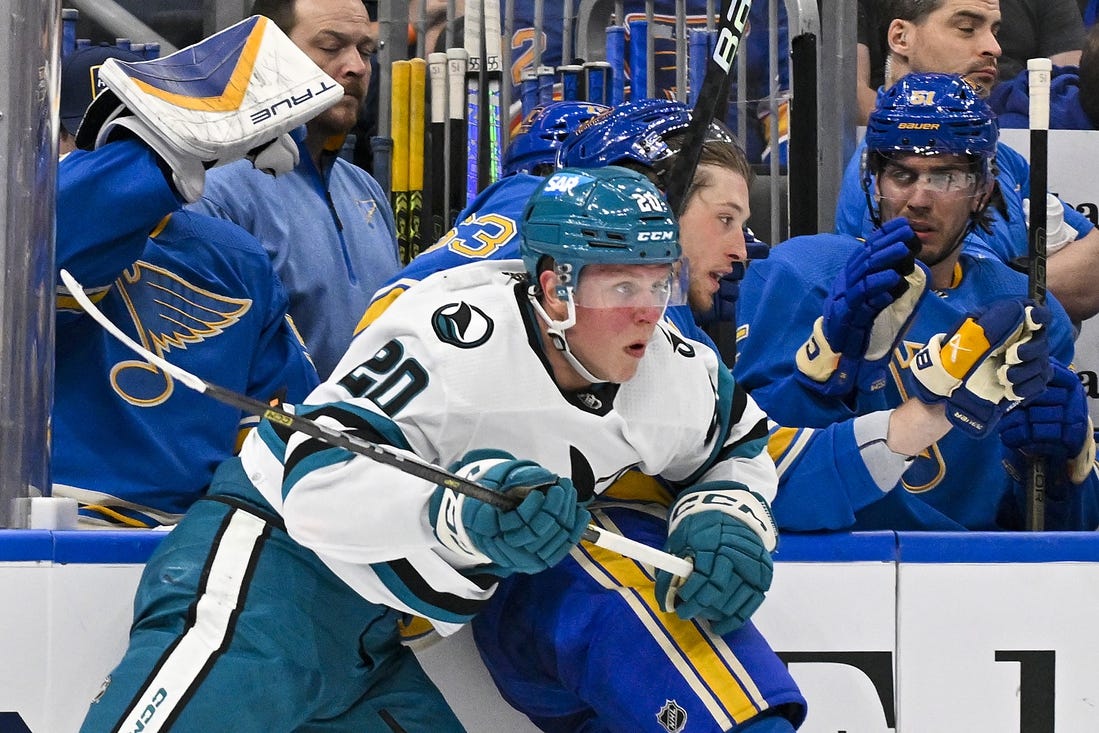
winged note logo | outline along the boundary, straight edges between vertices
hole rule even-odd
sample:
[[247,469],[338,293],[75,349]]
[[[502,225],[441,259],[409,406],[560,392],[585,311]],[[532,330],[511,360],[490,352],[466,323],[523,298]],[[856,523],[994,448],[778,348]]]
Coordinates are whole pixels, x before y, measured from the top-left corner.
[[[195,286],[168,270],[139,260],[114,283],[135,326],[139,342],[146,348],[165,359],[172,349],[185,349],[219,335],[239,321],[251,308],[252,300],[225,296]],[[145,360],[125,360],[114,364],[110,374],[112,385],[118,395],[135,406],[148,407],[159,405],[170,397],[174,389],[174,379]]]

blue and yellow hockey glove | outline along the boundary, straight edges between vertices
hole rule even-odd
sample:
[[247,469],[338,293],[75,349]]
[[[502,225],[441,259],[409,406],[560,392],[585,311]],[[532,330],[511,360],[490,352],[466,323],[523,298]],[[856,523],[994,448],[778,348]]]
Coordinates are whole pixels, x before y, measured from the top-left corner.
[[721,481],[700,484],[678,498],[669,514],[669,534],[664,550],[693,561],[693,570],[677,587],[678,578],[665,571],[656,570],[655,597],[663,611],[676,613],[682,619],[708,619],[715,634],[724,635],[742,626],[760,606],[772,581],[773,565],[771,554],[777,544],[777,531],[767,502],[760,496],[738,483]]
[[861,387],[868,391],[884,385],[884,374],[893,350],[907,329],[926,290],[927,270],[915,259],[921,243],[904,218],[888,221],[873,233],[848,259],[845,269],[835,279],[821,316],[815,321],[812,334],[796,355],[797,375],[802,383],[824,396],[845,398]]
[[1051,375],[1051,370],[1047,335],[1050,313],[1047,308],[1030,305],[1018,300],[1007,299],[969,316],[950,334],[936,334],[912,360],[910,365],[916,397],[926,403],[946,402],[946,417],[954,426],[975,437],[982,437],[996,425],[1010,406],[1035,397],[1043,392]]
[[579,541],[590,520],[590,514],[580,502],[570,479],[559,476],[531,461],[518,460],[504,451],[476,450],[467,454],[453,470],[459,475],[500,493],[526,496],[518,506],[510,510],[503,510],[442,486],[437,487],[429,505],[429,519],[438,539],[471,565],[488,565],[487,570],[503,576],[516,572],[532,574],[556,565]]

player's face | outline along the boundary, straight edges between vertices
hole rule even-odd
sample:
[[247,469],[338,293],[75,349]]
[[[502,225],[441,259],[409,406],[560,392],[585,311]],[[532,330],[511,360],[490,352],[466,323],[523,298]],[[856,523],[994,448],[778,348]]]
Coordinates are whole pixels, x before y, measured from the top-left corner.
[[[576,308],[576,324],[566,331],[569,347],[575,357],[596,377],[615,383],[624,383],[634,376],[645,353],[657,323],[663,315],[667,302],[671,265],[588,265],[582,269],[580,281],[574,293]],[[562,374],[559,368],[556,372],[561,385],[572,389],[584,386],[588,383],[573,372]],[[551,305],[560,310],[554,317],[563,317],[563,301],[554,301]]]
[[971,216],[983,205],[985,189],[981,186],[967,157],[957,155],[923,156],[906,154],[896,156],[885,162],[877,178],[881,221],[888,221],[899,216],[906,217],[921,243],[920,259],[930,265],[938,264],[946,254],[950,253],[968,225]]
[[705,181],[706,185],[696,188],[680,220],[680,243],[689,266],[689,303],[697,311],[708,311],[712,306],[712,299],[719,287],[720,278],[732,270],[734,262],[746,259],[747,255],[743,230],[750,215],[748,185],[741,175],[727,168],[708,164],[699,166],[695,179]]
[[361,0],[297,0],[295,8],[296,22],[289,36],[321,69],[343,86],[345,94],[341,101],[318,116],[310,125],[311,132],[315,129],[323,136],[346,134],[356,123],[370,80],[370,58],[377,49],[377,24],[371,21]]
[[893,20],[889,27],[888,38],[891,50],[908,61],[906,72],[933,73],[953,73],[961,75],[985,97],[990,92],[997,79],[997,60],[1002,52],[996,39],[1001,19],[999,0],[945,0],[941,7],[931,13],[919,24],[901,20]]

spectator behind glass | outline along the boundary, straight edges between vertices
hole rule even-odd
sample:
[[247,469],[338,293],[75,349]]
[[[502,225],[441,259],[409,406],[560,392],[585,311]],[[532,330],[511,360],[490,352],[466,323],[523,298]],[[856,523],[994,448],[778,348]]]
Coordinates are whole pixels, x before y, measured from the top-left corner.
[[[1049,122],[1051,129],[1092,130],[1099,129],[1099,71],[1099,29],[1092,27],[1086,35],[1079,66],[1054,66],[1051,74]],[[988,102],[997,114],[1001,128],[1027,128],[1029,124],[1030,105],[1028,73],[1025,69],[1012,79],[1003,81],[994,88]]]
[[263,243],[290,295],[290,309],[322,378],[330,374],[352,338],[353,330],[377,288],[399,269],[394,217],[385,192],[369,173],[338,156],[346,136],[357,122],[370,83],[371,61],[377,47],[377,27],[361,0],[256,0],[251,12],[271,18],[301,50],[344,88],[344,99],[307,123],[305,140],[299,143],[300,161],[290,173],[272,178],[243,161],[209,171],[204,195],[193,207],[200,212],[235,221]]
[[1001,80],[1011,80],[1026,67],[1027,60],[1031,58],[1049,58],[1055,66],[1078,65],[1084,38],[1084,27],[1081,15],[1074,0],[1000,0],[1003,21],[997,38],[1002,50],[999,65]]
[[107,59],[112,58],[134,62],[144,60],[139,56],[125,49],[105,44],[78,49],[63,59],[61,68],[60,125],[59,153],[63,156],[76,149],[75,136],[85,112],[90,104],[104,88],[99,79],[99,69]]

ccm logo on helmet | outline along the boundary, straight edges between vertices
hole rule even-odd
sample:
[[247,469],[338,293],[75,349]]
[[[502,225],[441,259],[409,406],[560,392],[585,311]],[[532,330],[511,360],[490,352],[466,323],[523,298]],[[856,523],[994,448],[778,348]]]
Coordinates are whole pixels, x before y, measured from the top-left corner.
[[642,231],[637,233],[637,241],[641,242],[646,241],[665,241],[674,239],[674,232],[670,231]]

